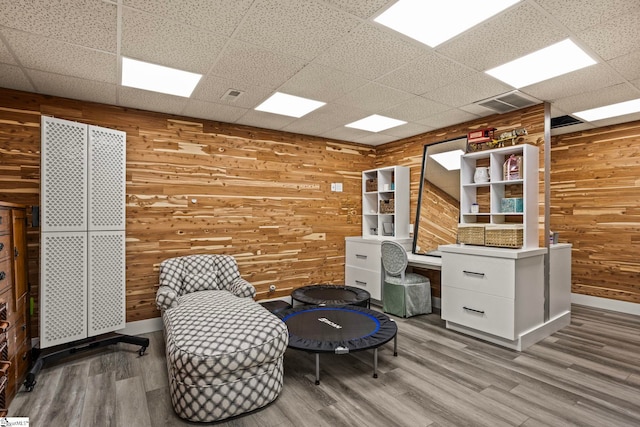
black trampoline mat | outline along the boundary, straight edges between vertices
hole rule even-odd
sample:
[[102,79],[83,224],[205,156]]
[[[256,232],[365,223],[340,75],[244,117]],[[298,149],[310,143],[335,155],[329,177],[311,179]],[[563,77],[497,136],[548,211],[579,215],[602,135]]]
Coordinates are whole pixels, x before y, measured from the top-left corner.
[[340,348],[352,351],[359,351],[377,347],[391,340],[397,333],[397,327],[394,321],[382,313],[358,306],[343,306],[339,307],[317,306],[302,306],[283,311],[277,314],[285,323],[289,331],[289,347],[310,352],[334,352]]
[[374,317],[362,312],[346,309],[324,308],[318,308],[301,311],[293,314],[284,319],[290,333],[299,337],[317,340],[336,341],[349,340],[366,337],[378,331],[380,327],[380,322]]
[[355,287],[342,285],[315,284],[301,287],[294,290],[291,295],[293,300],[301,302],[305,304],[320,305],[349,305],[347,304],[360,305],[366,307],[370,298],[370,294],[366,290]]
[[355,292],[348,289],[342,288],[323,288],[321,289],[309,289],[305,291],[305,295],[311,298],[319,299],[338,300],[342,300],[350,302],[357,301]]

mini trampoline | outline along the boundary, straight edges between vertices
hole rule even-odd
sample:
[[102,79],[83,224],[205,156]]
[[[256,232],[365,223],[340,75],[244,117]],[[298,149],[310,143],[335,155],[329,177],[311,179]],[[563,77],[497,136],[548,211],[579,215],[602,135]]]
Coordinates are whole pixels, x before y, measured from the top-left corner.
[[291,295],[292,300],[300,302],[305,304],[334,306],[353,305],[365,307],[369,308],[370,294],[366,290],[355,287],[343,285],[317,284],[300,287],[294,290]]
[[344,354],[352,352],[374,349],[374,378],[378,378],[377,371],[378,348],[394,338],[394,356],[397,356],[397,326],[395,322],[383,313],[377,312],[364,307],[354,306],[333,307],[313,305],[311,306],[300,306],[276,313],[287,325],[289,332],[289,347],[298,350],[315,353],[316,363],[316,385],[320,383],[320,366],[319,357],[320,353],[327,353]]

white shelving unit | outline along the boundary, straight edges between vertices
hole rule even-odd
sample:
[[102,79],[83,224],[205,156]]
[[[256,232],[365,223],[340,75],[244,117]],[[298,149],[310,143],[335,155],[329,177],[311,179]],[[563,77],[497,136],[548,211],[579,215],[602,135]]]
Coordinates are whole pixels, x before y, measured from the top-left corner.
[[[539,186],[538,182],[539,156],[537,147],[529,144],[523,144],[488,151],[469,153],[462,156],[461,169],[460,223],[465,224],[479,223],[498,224],[523,224],[523,248],[537,248],[539,243],[538,234],[538,202]],[[503,164],[512,154],[523,156],[522,163],[521,179],[503,180]],[[501,200],[506,197],[523,197],[523,212],[506,213],[501,211]],[[474,183],[474,174],[477,166],[484,167],[489,167],[491,179],[485,183]],[[471,213],[471,205],[484,196],[485,201],[488,192],[489,204],[480,204],[480,209],[478,213]]]
[[[409,210],[410,203],[409,198],[410,191],[409,168],[402,166],[386,167],[362,172],[362,186],[363,190],[362,205],[362,238],[388,240],[409,238],[409,223],[410,219]],[[393,203],[393,212],[381,212],[381,203]],[[372,179],[377,183],[375,190],[367,191],[367,183]]]

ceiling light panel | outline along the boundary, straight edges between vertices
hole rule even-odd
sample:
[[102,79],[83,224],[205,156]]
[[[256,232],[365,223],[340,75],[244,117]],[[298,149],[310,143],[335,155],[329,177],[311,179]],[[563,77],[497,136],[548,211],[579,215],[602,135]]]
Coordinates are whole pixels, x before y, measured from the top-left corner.
[[514,87],[519,88],[553,78],[597,63],[596,61],[569,39],[559,42],[492,69],[485,71],[489,75]]
[[318,101],[279,92],[277,92],[255,108],[255,110],[293,117],[299,118],[321,107],[327,103]]
[[573,113],[573,115],[585,121],[593,121],[640,112],[640,98],[632,100],[618,103]]
[[378,132],[398,126],[408,123],[405,121],[399,120],[375,114],[349,124],[345,125],[347,127],[364,130],[371,132]]
[[436,1],[412,0],[399,0],[374,20],[379,23],[431,47],[435,47],[497,14],[522,0],[458,0]]
[[185,97],[189,97],[202,77],[202,75],[168,67],[158,65],[123,57],[122,60],[122,85],[135,88],[178,96]]

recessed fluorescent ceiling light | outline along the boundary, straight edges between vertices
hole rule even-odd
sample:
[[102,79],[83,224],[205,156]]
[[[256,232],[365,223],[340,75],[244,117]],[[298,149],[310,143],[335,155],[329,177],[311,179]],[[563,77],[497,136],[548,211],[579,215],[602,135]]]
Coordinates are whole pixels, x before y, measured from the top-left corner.
[[593,121],[629,114],[640,112],[640,98],[606,106],[595,108],[574,113],[572,114],[585,121]]
[[516,88],[523,87],[577,70],[594,64],[597,62],[587,54],[568,38],[562,41],[487,71],[486,73]]
[[122,66],[122,85],[156,92],[185,97],[189,97],[195,88],[202,76],[202,75],[168,67],[158,65],[123,57]]
[[521,0],[458,0],[436,1],[414,0],[400,0],[376,18],[375,21],[431,47],[435,47],[520,1]]
[[449,171],[454,170],[460,170],[461,157],[464,153],[461,149],[451,151],[434,154],[430,156],[432,158],[438,163]]
[[406,121],[399,120],[375,114],[349,124],[345,125],[345,127],[355,128],[372,132],[378,132],[401,125],[406,124]]
[[277,92],[255,108],[255,110],[293,117],[299,118],[319,108],[326,103],[309,99],[278,92]]

